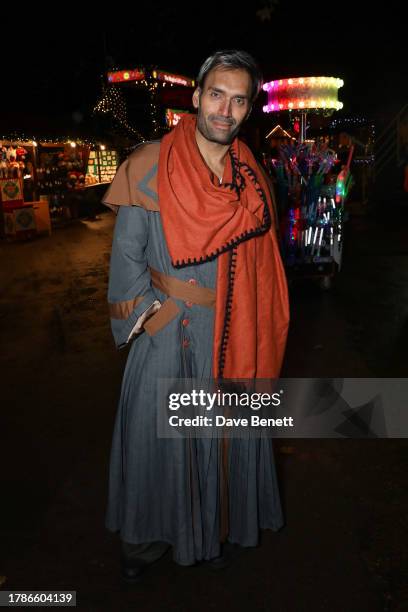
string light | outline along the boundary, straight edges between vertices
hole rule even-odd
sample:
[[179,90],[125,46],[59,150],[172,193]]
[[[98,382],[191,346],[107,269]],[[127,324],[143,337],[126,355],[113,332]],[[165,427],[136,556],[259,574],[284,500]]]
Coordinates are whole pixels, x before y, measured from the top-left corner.
[[110,114],[118,126],[137,136],[139,140],[145,140],[144,136],[137,130],[129,124],[128,120],[125,100],[120,89],[121,83],[133,81],[131,87],[137,89],[143,88],[149,95],[148,109],[150,117],[151,128],[148,135],[149,138],[158,138],[162,132],[170,127],[165,121],[158,99],[159,90],[167,86],[171,88],[177,86],[194,87],[196,81],[182,75],[174,74],[155,68],[151,70],[139,69],[123,71],[116,67],[107,74],[108,85],[104,84],[101,98],[94,108],[93,113],[105,115]]
[[82,138],[74,138],[71,136],[62,135],[58,137],[51,138],[38,135],[29,137],[21,133],[13,133],[0,136],[0,141],[3,145],[16,144],[35,147],[51,145],[72,145],[73,142],[77,146],[95,146],[95,141]]
[[106,115],[110,114],[113,119],[119,126],[135,136],[141,141],[145,140],[142,134],[128,123],[127,116],[126,104],[121,90],[113,85],[103,85],[102,97],[93,110],[94,115],[100,114],[102,115]]
[[[338,125],[349,123],[354,124],[368,124],[369,122],[370,121],[366,118],[356,117],[337,117],[331,121],[331,124],[334,128],[337,124]],[[371,125],[374,127],[374,124]]]
[[371,155],[367,157],[354,157],[353,160],[353,164],[367,164],[365,165],[373,164],[375,161],[375,156],[373,155]]

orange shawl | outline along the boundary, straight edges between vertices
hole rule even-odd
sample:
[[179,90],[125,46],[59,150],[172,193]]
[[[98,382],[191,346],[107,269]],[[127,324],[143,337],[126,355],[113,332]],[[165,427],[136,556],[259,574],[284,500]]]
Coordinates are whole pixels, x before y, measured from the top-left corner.
[[213,355],[213,377],[218,378],[275,378],[279,376],[285,348],[289,318],[287,284],[279,252],[275,230],[271,225],[272,203],[268,184],[249,148],[236,138],[230,147],[222,185],[218,184],[201,156],[195,137],[196,116],[183,116],[175,129],[163,137],[160,148],[158,174],[158,194],[165,237],[173,267],[180,267],[198,264],[218,257]]

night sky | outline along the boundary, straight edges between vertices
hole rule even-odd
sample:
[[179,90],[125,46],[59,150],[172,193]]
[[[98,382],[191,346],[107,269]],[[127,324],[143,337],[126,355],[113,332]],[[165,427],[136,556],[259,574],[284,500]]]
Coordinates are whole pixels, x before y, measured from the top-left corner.
[[157,67],[173,72],[195,77],[202,61],[215,50],[222,48],[242,48],[252,53],[260,63],[266,80],[294,76],[335,76],[344,79],[345,85],[339,92],[339,99],[344,102],[344,112],[372,117],[378,116],[382,112],[393,114],[407,101],[406,43],[405,20],[402,14],[402,3],[388,2],[376,8],[372,2],[289,2],[285,0],[247,2],[246,8],[239,8],[232,2],[197,3],[177,2],[150,2],[143,6],[135,4],[119,14],[103,18],[103,8],[99,13],[99,22],[82,19],[80,7],[56,5],[54,14],[47,13],[52,25],[42,25],[32,22],[29,13],[24,12],[24,24],[2,18],[2,41],[5,54],[2,65],[3,81],[1,100],[0,126],[4,132],[19,129],[19,124],[29,125],[32,117],[42,117],[51,121],[73,121],[81,123],[95,104],[101,91],[101,76],[107,68]]

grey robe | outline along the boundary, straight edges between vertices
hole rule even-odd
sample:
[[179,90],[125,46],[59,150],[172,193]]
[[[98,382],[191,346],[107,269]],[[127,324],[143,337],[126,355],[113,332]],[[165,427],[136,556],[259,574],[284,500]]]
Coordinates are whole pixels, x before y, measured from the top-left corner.
[[[153,335],[144,332],[132,340],[125,369],[114,429],[110,461],[108,502],[106,516],[106,528],[119,533],[122,540],[136,544],[163,540],[172,545],[174,562],[188,566],[199,560],[207,560],[220,555],[220,474],[222,467],[221,439],[168,439],[156,437],[157,378],[192,378],[200,380],[211,379],[214,308],[194,305],[175,299],[179,310],[168,323]],[[180,269],[172,267],[163,232],[160,213],[137,206],[120,206],[113,236],[108,299],[110,303],[127,303],[126,318],[111,319],[114,338],[118,347],[124,346],[139,316],[158,298],[162,304],[168,296],[152,286],[149,267],[184,281],[194,279],[199,287],[215,288],[217,260]],[[271,438],[255,439],[231,439],[229,444],[228,473],[229,541],[244,546],[254,546],[258,544],[259,529],[269,528],[275,531],[282,527],[283,519],[275,468]],[[133,308],[134,296],[143,296],[137,300]]]

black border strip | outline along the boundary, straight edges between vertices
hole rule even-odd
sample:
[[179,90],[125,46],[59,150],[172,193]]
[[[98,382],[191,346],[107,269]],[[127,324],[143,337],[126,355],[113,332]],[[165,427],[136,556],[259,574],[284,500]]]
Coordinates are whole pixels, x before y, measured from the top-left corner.
[[230,330],[230,325],[232,305],[235,274],[237,255],[237,247],[234,247],[229,253],[228,280],[226,307],[223,327],[220,352],[218,364],[218,377],[223,379],[223,372],[225,364],[226,354]]

